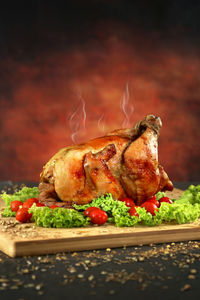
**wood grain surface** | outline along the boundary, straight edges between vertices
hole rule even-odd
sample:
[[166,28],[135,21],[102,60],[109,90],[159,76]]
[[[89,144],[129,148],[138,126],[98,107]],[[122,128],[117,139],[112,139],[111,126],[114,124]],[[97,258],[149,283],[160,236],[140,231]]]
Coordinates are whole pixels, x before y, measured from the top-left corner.
[[[109,248],[144,244],[169,242],[176,241],[196,240],[200,239],[200,221],[193,223],[180,225],[164,224],[154,227],[141,226],[120,228],[113,225],[107,224],[100,226],[91,225],[85,228],[65,228],[57,229],[36,227],[33,223],[21,224],[14,220],[16,218],[4,218],[0,217],[0,250],[12,257],[30,255],[35,255],[68,251],[78,251],[94,249]],[[173,198],[177,198],[181,195],[182,191],[175,188],[173,192],[168,193],[169,196]]]

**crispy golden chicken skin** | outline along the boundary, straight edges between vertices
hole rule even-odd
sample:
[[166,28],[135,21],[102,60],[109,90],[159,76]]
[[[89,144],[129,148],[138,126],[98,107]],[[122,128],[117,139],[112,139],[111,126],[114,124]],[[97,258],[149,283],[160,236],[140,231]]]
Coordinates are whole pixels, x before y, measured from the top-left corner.
[[116,200],[127,196],[133,198],[138,205],[159,191],[172,190],[173,186],[163,168],[158,161],[158,138],[160,129],[162,125],[160,118],[152,115],[147,115],[144,119],[136,124],[133,128],[116,130],[110,133],[105,136],[94,139],[86,143],[63,148],[51,158],[49,162],[43,167],[43,171],[40,175],[39,193],[39,200],[47,205],[51,205],[55,203],[60,206],[69,207],[73,204],[85,204],[90,202],[97,197],[110,192]]

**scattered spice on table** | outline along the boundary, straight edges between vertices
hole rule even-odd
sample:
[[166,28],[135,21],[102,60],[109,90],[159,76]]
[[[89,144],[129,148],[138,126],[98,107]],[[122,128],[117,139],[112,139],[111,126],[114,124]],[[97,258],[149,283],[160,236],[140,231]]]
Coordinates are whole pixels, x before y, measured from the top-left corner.
[[[5,271],[10,260],[5,254],[0,253],[0,291],[12,290],[31,289],[38,295],[43,295],[48,288],[47,282],[41,280],[41,273],[47,272],[56,277],[60,286],[69,285],[77,281],[83,282],[90,287],[94,294],[95,288],[116,282],[117,284],[124,285],[131,281],[135,282],[139,290],[144,291],[152,284],[159,284],[162,289],[168,289],[170,284],[174,280],[179,281],[179,278],[175,277],[174,273],[166,268],[169,264],[174,268],[178,268],[178,274],[183,273],[185,278],[184,282],[179,282],[179,290],[184,293],[192,288],[193,280],[199,280],[199,269],[194,268],[193,264],[200,261],[200,255],[199,251],[200,241],[188,241],[190,242],[172,243],[167,244],[131,247],[123,248],[118,251],[118,249],[85,251],[86,252],[59,253],[55,255],[45,255],[34,257],[15,258],[13,262],[13,270],[8,275]],[[61,275],[55,270],[58,265],[64,270],[64,274]],[[110,289],[108,293],[112,295],[116,293],[115,289]],[[149,264],[151,272],[147,271]]]

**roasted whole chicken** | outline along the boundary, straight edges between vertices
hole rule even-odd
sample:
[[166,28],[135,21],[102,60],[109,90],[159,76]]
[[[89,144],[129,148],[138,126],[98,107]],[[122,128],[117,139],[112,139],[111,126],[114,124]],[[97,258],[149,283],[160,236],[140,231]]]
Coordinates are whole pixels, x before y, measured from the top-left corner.
[[95,198],[110,192],[116,200],[125,197],[131,197],[139,205],[159,191],[172,190],[173,186],[162,166],[158,163],[158,142],[159,132],[162,125],[160,118],[152,115],[147,115],[144,119],[136,124],[133,128],[116,130],[102,137],[97,138],[83,144],[75,145],[64,148],[54,155],[44,167],[40,175],[39,194],[39,200],[47,205],[56,204],[63,207],[70,207],[74,204],[85,204],[90,202]]

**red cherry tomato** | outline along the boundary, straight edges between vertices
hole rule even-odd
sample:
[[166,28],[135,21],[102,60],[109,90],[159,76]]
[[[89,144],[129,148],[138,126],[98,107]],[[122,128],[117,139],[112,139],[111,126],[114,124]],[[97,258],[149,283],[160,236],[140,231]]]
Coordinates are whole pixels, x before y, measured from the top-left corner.
[[32,207],[33,203],[36,203],[37,205],[38,201],[36,198],[30,198],[26,200],[23,204],[23,208],[28,209]]
[[158,207],[160,206],[160,204],[158,200],[157,201],[156,196],[154,196],[146,200],[147,201],[153,203]]
[[50,208],[53,209],[60,207],[57,205],[51,205]]
[[139,206],[132,206],[129,210],[129,214],[132,216],[136,216],[139,217],[139,216],[136,210],[137,209],[135,208]]
[[108,217],[106,212],[100,209],[95,209],[91,211],[89,215],[91,222],[91,223],[95,224],[102,225],[107,222]]
[[28,201],[34,200],[37,204],[39,202],[39,198],[30,198],[25,201],[30,200]]
[[18,200],[14,200],[16,201],[12,201],[11,204],[11,209],[13,212],[17,212],[19,208],[19,206],[22,206],[23,204],[24,203]]
[[129,198],[124,198],[120,201],[125,202],[125,204],[128,208],[129,207],[135,206],[135,204],[133,200]]
[[154,216],[155,215],[155,211],[159,211],[158,210],[157,206],[152,202],[146,201],[140,206],[143,207],[147,210],[146,211],[150,213]]
[[16,213],[16,220],[22,223],[26,223],[26,222],[30,221],[32,214],[28,213],[28,209],[22,208],[20,208]]
[[99,208],[95,207],[89,207],[84,211],[83,215],[84,213],[84,216],[89,217],[91,212],[95,209],[100,210]]
[[44,207],[45,205],[43,203],[37,202],[36,205],[38,207]]
[[162,197],[159,201],[161,202],[159,203],[165,202],[171,204],[173,203],[171,199],[167,197]]

